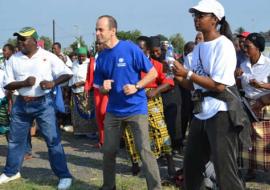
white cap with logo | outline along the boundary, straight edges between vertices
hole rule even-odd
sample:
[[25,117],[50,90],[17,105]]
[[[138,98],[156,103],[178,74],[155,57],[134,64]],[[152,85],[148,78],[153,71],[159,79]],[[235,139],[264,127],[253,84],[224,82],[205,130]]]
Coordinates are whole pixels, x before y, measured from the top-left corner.
[[202,0],[195,6],[194,6],[191,8],[189,10],[190,13],[193,13],[197,11],[205,13],[213,13],[220,21],[225,15],[225,11],[223,6],[216,0]]

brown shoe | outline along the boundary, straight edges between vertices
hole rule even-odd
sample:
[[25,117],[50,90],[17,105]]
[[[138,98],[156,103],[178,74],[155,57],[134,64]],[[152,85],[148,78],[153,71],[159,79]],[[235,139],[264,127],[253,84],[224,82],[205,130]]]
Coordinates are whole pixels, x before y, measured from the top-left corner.
[[32,154],[27,153],[26,155],[25,153],[24,160],[29,160],[33,158]]

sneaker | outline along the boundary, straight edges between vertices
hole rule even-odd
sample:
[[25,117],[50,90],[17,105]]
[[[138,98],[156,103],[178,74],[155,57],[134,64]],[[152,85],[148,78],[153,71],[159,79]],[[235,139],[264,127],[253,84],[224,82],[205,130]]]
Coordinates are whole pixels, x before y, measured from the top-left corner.
[[63,128],[64,131],[67,132],[73,132],[74,130],[72,125],[65,125]]
[[10,177],[7,176],[3,173],[0,177],[0,184],[8,183],[10,181],[18,179],[21,177],[20,172],[18,172],[18,173]]
[[72,182],[72,178],[61,178],[59,181],[59,183],[57,189],[60,190],[68,190],[71,186]]

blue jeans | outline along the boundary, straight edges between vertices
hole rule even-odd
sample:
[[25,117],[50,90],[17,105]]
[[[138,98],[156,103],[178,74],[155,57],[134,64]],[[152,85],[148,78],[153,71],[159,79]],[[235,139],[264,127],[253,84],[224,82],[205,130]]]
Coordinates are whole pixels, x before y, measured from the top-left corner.
[[28,154],[32,155],[32,141],[31,137],[32,139],[30,131],[28,134],[26,147],[25,154]]
[[59,130],[56,125],[56,119],[54,106],[51,94],[48,94],[38,99],[26,102],[19,96],[18,96],[12,109],[11,119],[8,148],[8,154],[5,167],[4,172],[7,176],[11,176],[19,172],[22,165],[27,144],[28,135],[34,119],[36,119],[39,129],[45,140],[48,148],[49,158],[50,164],[53,171],[57,177],[62,178],[71,178],[71,175],[68,169],[65,154],[63,148],[61,144],[61,140]]

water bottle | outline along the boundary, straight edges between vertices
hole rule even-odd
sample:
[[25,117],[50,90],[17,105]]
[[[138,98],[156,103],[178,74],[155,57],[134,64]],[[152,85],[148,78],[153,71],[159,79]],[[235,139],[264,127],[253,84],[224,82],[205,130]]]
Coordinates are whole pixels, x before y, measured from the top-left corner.
[[170,43],[169,45],[166,52],[165,59],[165,60],[168,65],[168,70],[166,74],[167,77],[170,78],[174,78],[174,76],[172,68],[174,64],[175,59],[174,58],[174,54],[173,47]]

